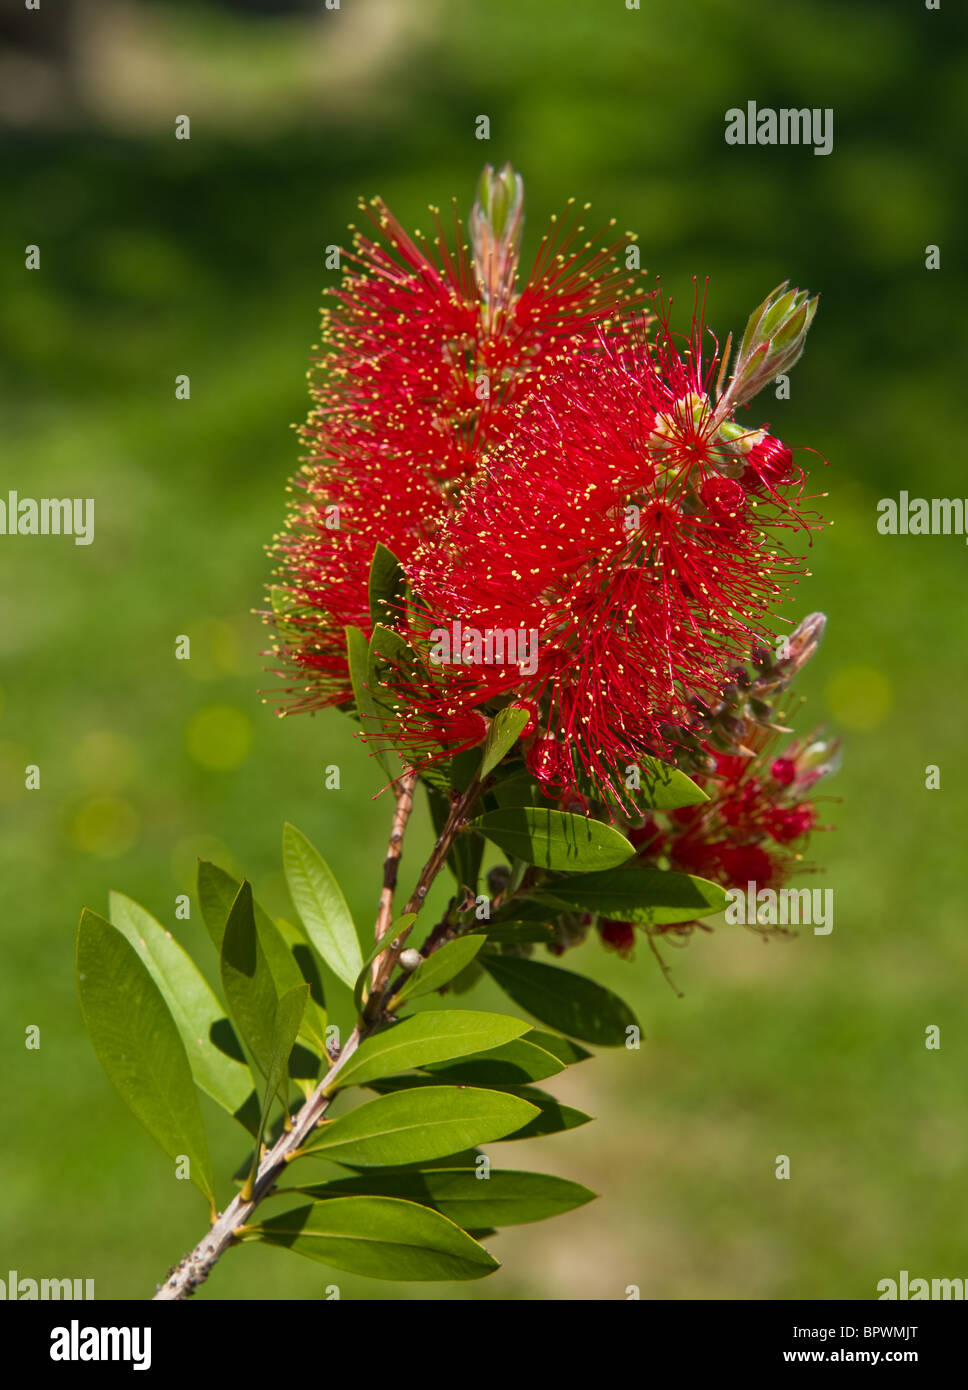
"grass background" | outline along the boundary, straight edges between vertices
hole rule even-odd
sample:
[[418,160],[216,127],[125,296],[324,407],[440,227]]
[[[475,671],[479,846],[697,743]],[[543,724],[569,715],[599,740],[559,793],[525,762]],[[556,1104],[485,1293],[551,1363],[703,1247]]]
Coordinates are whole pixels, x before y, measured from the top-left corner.
[[[963,1190],[968,1167],[964,826],[965,550],[962,537],[880,537],[874,527],[879,497],[964,495],[961,352],[963,151],[968,65],[964,16],[916,3],[677,3],[559,0],[345,0],[335,13],[317,3],[202,5],[110,2],[11,18],[0,33],[4,187],[0,265],[2,492],[96,498],[96,542],[85,550],[65,540],[0,537],[0,837],[3,1162],[0,1274],[94,1277],[98,1296],[143,1298],[202,1230],[205,1210],[123,1108],[101,1073],[82,1029],[72,979],[72,936],[81,904],[103,911],[110,886],[134,896],[174,928],[174,895],[190,891],[198,853],[245,872],[271,910],[288,911],[278,855],[282,820],[300,824],[339,872],[362,930],[369,933],[390,806],[339,714],[277,721],[259,699],[264,633],[255,617],[297,450],[287,427],[306,413],[304,371],[316,330],[325,245],[342,240],[358,194],[382,193],[406,226],[454,194],[467,207],[481,163],[511,160],[527,179],[528,247],[570,194],[638,233],[645,263],[686,304],[693,274],[710,277],[709,320],[724,336],[783,277],[821,292],[821,308],[788,401],[761,405],[779,435],[815,448],[831,526],[817,541],[799,610],[829,613],[828,637],[805,682],[806,720],[835,727],[847,747],[812,853],[835,897],[833,935],[765,945],[741,929],[722,929],[670,954],[683,1000],[669,990],[644,947],[629,965],[589,944],[567,962],[619,990],[637,1009],[647,1035],[640,1052],[605,1053],[549,1084],[598,1123],[540,1143],[491,1148],[497,1162],[546,1168],[595,1187],[601,1200],[577,1213],[491,1241],[505,1268],[478,1285],[394,1286],[340,1275],[274,1250],[232,1251],[199,1297],[318,1299],[336,1281],[346,1298],[621,1298],[632,1283],[648,1298],[870,1298],[884,1276],[967,1276]],[[748,102],[834,109],[834,152],[724,145],[724,111]],[[235,1126],[206,1104],[217,1172],[230,1173],[242,1155]],[[195,907],[176,932],[212,975],[213,954]],[[405,884],[430,840],[423,813],[407,846]],[[192,636],[192,661],[174,660],[175,636]],[[41,270],[22,269],[26,244],[41,245]],[[325,790],[323,768],[340,763],[342,790]],[[191,401],[175,401],[176,374],[191,375]],[[190,143],[172,136],[180,113],[192,116]],[[24,790],[25,765],[40,765],[40,790]],[[775,1180],[776,1155],[790,1156],[791,1181]],[[477,115],[490,116],[490,142],[473,138]],[[925,269],[926,245],[941,247],[941,270]],[[40,1025],[41,1049],[24,1048],[26,1026]],[[941,1050],[923,1046],[930,1024],[941,1026]],[[940,791],[924,788],[930,764],[941,767]]]

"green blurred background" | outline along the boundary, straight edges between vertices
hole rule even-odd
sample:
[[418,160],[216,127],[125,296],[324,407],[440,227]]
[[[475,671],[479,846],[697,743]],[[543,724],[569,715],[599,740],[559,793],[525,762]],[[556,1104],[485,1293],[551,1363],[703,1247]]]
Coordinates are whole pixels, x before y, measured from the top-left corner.
[[[467,208],[481,163],[511,160],[527,179],[528,248],[570,194],[639,235],[644,264],[688,304],[693,274],[710,277],[709,321],[724,336],[783,277],[823,296],[789,401],[760,403],[777,434],[818,450],[814,483],[831,494],[798,611],[826,610],[829,634],[802,687],[810,699],[800,727],[828,722],[847,746],[811,851],[836,902],[833,935],[764,944],[742,928],[722,928],[668,952],[682,1000],[667,987],[643,943],[631,964],[587,944],[567,962],[619,990],[637,1008],[647,1035],[640,1052],[603,1053],[548,1086],[598,1117],[595,1125],[538,1143],[491,1147],[498,1163],[544,1168],[590,1184],[601,1200],[555,1222],[509,1230],[489,1243],[505,1268],[477,1285],[393,1286],[336,1274],[285,1253],[250,1247],[229,1253],[199,1297],[316,1299],[335,1281],[345,1297],[614,1299],[636,1284],[645,1298],[871,1298],[881,1277],[968,1275],[963,1194],[968,1167],[964,834],[965,544],[961,537],[880,537],[874,527],[878,497],[964,495],[960,304],[965,294],[963,150],[968,69],[964,15],[908,3],[681,0],[629,10],[622,0],[359,0],[178,4],[91,1],[11,15],[0,26],[0,115],[4,137],[0,320],[4,494],[95,497],[96,542],[86,550],[65,539],[0,538],[2,887],[3,1173],[0,1274],[94,1277],[98,1297],[143,1298],[205,1227],[204,1205],[121,1106],[83,1034],[72,979],[72,936],[82,903],[104,912],[111,886],[145,903],[212,969],[215,962],[197,911],[176,925],[173,908],[201,853],[250,876],[267,907],[289,913],[278,857],[282,820],[300,824],[340,873],[361,930],[370,933],[390,804],[339,714],[277,720],[259,698],[265,633],[253,615],[269,568],[262,548],[281,524],[322,287],[325,245],[342,242],[359,194],[382,193],[407,226],[455,194]],[[834,151],[724,145],[724,110],[752,99],[761,106],[834,108]],[[218,1172],[229,1173],[242,1156],[239,1130],[205,1102]],[[405,885],[430,840],[423,809],[405,855]],[[341,764],[342,789],[325,790],[323,768]],[[41,246],[40,271],[22,268],[27,243]],[[178,634],[192,636],[192,660],[173,659]],[[191,116],[191,142],[173,138],[178,114]],[[24,790],[25,765],[41,766],[40,790]],[[177,374],[191,375],[191,400],[174,399]],[[490,116],[491,141],[474,139],[477,115]],[[941,790],[925,790],[927,765],[941,766]],[[925,269],[926,245],[941,247],[941,270]],[[790,1156],[791,1180],[774,1177],[776,1155]],[[29,1024],[41,1027],[40,1051],[23,1046]],[[942,1029],[939,1052],[923,1045],[930,1024]],[[334,1013],[345,1022],[348,1002],[332,987]]]

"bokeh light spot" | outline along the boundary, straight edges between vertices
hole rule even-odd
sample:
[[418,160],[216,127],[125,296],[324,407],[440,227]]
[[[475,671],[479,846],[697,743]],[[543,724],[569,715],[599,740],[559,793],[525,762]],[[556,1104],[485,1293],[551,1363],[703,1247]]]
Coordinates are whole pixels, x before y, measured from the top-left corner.
[[139,814],[130,803],[117,797],[94,797],[82,803],[73,814],[69,831],[71,843],[83,852],[102,858],[117,858],[131,848],[137,839],[140,826]]
[[861,732],[872,730],[885,721],[893,703],[893,692],[888,678],[879,669],[863,666],[852,666],[841,669],[828,683],[825,694],[828,708],[835,723],[846,729]]
[[247,715],[236,707],[225,705],[211,705],[198,710],[188,723],[185,734],[187,750],[194,761],[204,769],[216,771],[232,771],[243,763],[251,748],[253,736],[252,724]]

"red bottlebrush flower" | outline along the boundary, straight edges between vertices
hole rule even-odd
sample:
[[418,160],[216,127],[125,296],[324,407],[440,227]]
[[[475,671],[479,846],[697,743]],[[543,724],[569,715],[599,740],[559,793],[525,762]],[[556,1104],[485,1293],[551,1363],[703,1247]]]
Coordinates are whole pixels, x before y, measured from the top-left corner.
[[[748,754],[711,753],[712,770],[694,777],[710,800],[647,818],[646,827],[664,821],[668,827],[660,838],[652,833],[642,840],[638,858],[647,863],[656,861],[661,854],[673,869],[711,879],[727,888],[744,888],[751,881],[762,887],[777,887],[783,883],[799,859],[784,848],[805,838],[816,825],[816,809],[812,802],[803,800],[804,778],[823,776],[834,768],[831,747],[815,738],[793,744],[782,757],[769,759],[769,750],[776,737],[769,727],[746,732],[751,746]],[[638,844],[635,830],[629,836]],[[771,776],[762,775],[767,767]]]
[[804,483],[800,475],[764,498],[745,490],[740,480],[749,433],[732,424],[710,398],[717,360],[703,361],[704,335],[701,313],[681,354],[664,320],[653,337],[644,326],[622,343],[600,341],[551,373],[484,477],[406,568],[421,609],[410,636],[419,641],[457,620],[476,629],[533,634],[537,652],[533,669],[513,663],[442,668],[442,693],[428,692],[415,716],[432,728],[438,711],[524,697],[539,705],[542,740],[528,766],[550,788],[623,798],[625,768],[645,755],[674,753],[677,730],[696,726],[696,702],[714,704],[732,666],[769,632],[772,609],[801,570],[800,562],[780,549],[779,530],[814,526],[795,511]]
[[752,881],[760,887],[768,887],[779,880],[777,864],[762,846],[756,845],[723,846],[719,853],[719,861],[722,867],[724,881],[728,881],[733,886],[745,885]]
[[787,844],[801,838],[811,830],[816,820],[816,811],[811,803],[802,803],[794,807],[774,809],[765,819],[766,832],[778,843]]
[[350,697],[343,628],[351,624],[370,634],[367,580],[375,545],[380,541],[404,562],[429,539],[458,499],[463,485],[479,471],[484,452],[509,434],[515,406],[526,400],[557,358],[588,339],[596,327],[631,302],[632,278],[617,258],[618,246],[594,245],[574,215],[553,219],[529,275],[516,283],[523,187],[508,167],[497,175],[487,169],[471,221],[474,249],[469,256],[455,212],[451,233],[434,210],[435,238],[409,237],[380,199],[365,209],[383,240],[354,231],[354,251],[344,253],[348,265],[334,306],[323,313],[323,348],[310,379],[314,408],[300,434],[308,452],[285,533],[275,543],[279,582],[286,595],[277,653],[298,684],[290,691],[290,710],[339,702]]
[[627,958],[632,954],[635,944],[635,929],[633,924],[621,921],[608,919],[600,919],[597,925],[600,938],[606,947],[617,952],[621,956]]

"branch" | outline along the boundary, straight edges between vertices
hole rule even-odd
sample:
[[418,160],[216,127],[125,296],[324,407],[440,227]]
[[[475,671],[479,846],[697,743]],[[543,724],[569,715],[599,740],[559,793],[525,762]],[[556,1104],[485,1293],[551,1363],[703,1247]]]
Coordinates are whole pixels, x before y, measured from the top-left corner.
[[[241,1229],[260,1202],[272,1193],[278,1180],[316,1126],[323,1120],[332,1098],[326,1092],[336,1075],[361,1042],[382,1022],[387,981],[410,929],[394,940],[374,961],[373,984],[364,1019],[360,1019],[336,1060],[295,1117],[291,1130],[285,1131],[260,1162],[249,1199],[238,1193],[201,1241],[179,1263],[153,1297],[159,1301],[176,1301],[188,1298],[207,1277],[219,1258],[240,1239]],[[409,773],[396,784],[397,801],[384,868],[384,881],[376,927],[377,940],[388,928],[392,919],[393,896],[404,834],[412,806],[415,777]],[[453,805],[447,821],[422,872],[405,911],[418,912],[435,877],[445,861],[451,845],[481,787],[475,780]]]
[[240,1192],[216,1220],[207,1234],[191,1252],[183,1258],[154,1296],[155,1301],[177,1301],[189,1297],[206,1278],[217,1261],[238,1239],[237,1231],[243,1226],[259,1203],[271,1193],[277,1180],[287,1167],[290,1155],[301,1147],[323,1116],[331,1101],[325,1091],[344,1064],[355,1051],[364,1034],[358,1026],[344,1046],[338,1059],[297,1114],[291,1129],[284,1132],[260,1163],[250,1199],[244,1200]]
[[[453,802],[448,818],[421,873],[413,893],[404,910],[404,915],[412,913],[419,914],[430,886],[443,866],[455,838],[467,818],[467,813],[480,793],[481,783],[475,778],[460,797]],[[403,949],[411,927],[407,927],[376,960],[372,980],[372,988],[366,1011],[367,1020],[378,1016],[387,994],[387,983]]]
[[[378,913],[374,931],[374,939],[378,941],[389,929],[393,916],[393,901],[404,834],[413,804],[413,795],[416,779],[415,773],[406,773],[394,786],[397,799],[388,848],[384,864],[383,882]],[[373,963],[371,975],[372,988],[377,988],[379,961],[378,957]]]

